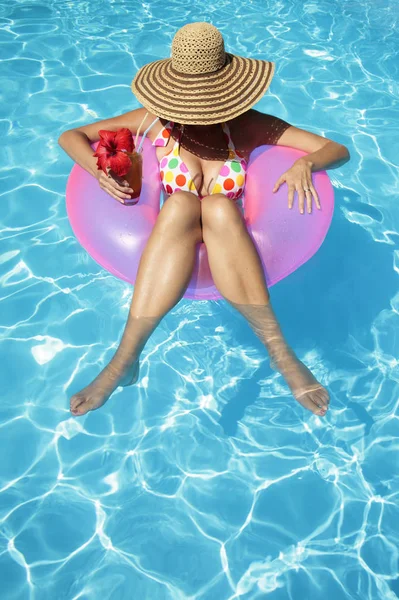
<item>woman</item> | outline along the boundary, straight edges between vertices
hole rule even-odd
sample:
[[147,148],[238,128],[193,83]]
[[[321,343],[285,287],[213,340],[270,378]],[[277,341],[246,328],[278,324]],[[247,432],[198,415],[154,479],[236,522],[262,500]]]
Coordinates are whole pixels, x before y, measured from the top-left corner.
[[138,379],[140,354],[149,337],[160,321],[181,299],[190,280],[195,262],[196,244],[205,242],[213,279],[222,296],[244,315],[267,349],[275,367],[281,372],[297,401],[317,415],[325,416],[329,403],[328,392],[288,347],[272,309],[261,263],[236,202],[244,191],[246,165],[252,151],[262,144],[276,144],[294,147],[309,153],[278,178],[273,191],[286,181],[288,188],[288,207],[292,209],[295,190],[298,195],[300,212],[311,211],[313,201],[319,209],[320,203],[312,183],[311,172],[339,166],[350,158],[346,147],[325,138],[294,127],[281,119],[251,109],[266,91],[274,73],[274,62],[243,58],[225,52],[223,38],[219,31],[207,22],[184,25],[176,34],[172,43],[172,58],[150,63],[141,68],[132,83],[132,90],[144,107],[113,118],[66,131],[59,138],[60,145],[77,163],[98,178],[100,187],[122,204],[132,190],[123,179],[115,179],[98,170],[90,143],[99,140],[98,130],[114,130],[127,126],[134,135],[140,127],[153,123],[148,136],[155,146],[165,191],[167,195],[141,258],[128,318],[119,347],[110,362],[90,384],[71,398],[71,413],[78,416],[102,406],[118,386],[132,385]]

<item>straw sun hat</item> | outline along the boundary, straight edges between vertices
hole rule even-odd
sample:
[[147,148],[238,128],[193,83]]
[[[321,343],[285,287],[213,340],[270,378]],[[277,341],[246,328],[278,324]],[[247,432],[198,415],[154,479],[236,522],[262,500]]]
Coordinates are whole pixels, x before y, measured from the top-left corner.
[[245,58],[225,52],[223,37],[217,28],[206,22],[189,23],[177,31],[172,42],[172,51],[171,58],[154,61],[143,66],[137,73],[132,82],[132,91],[145,108],[159,117],[187,125],[208,125],[223,122],[234,118],[247,111],[263,96],[270,84],[274,73],[275,63],[264,60]]

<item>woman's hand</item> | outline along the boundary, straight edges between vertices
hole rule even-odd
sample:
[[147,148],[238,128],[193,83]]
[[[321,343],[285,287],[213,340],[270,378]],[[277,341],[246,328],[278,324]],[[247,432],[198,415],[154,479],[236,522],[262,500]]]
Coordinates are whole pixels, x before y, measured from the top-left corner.
[[294,163],[292,167],[282,174],[276,182],[272,191],[276,192],[281,184],[285,181],[288,187],[288,207],[291,209],[293,205],[295,189],[297,191],[299,200],[299,208],[302,215],[304,212],[305,196],[308,213],[311,213],[312,207],[312,195],[319,210],[321,208],[318,196],[312,182],[311,172],[311,163],[301,158]]
[[108,174],[106,175],[103,170],[99,170],[97,176],[100,186],[106,192],[121,203],[125,205],[125,199],[131,200],[130,194],[134,191],[129,186],[128,182],[122,178],[118,177],[113,177],[110,173],[110,169],[108,166],[107,170]]

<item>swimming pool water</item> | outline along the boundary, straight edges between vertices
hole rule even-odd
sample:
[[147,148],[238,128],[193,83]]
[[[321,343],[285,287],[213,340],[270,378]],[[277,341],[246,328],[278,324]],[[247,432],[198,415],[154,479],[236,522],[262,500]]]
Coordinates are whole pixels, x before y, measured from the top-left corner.
[[[0,2],[1,82],[0,129],[2,135],[0,174],[1,191],[0,310],[1,341],[0,470],[0,597],[9,600],[234,600],[390,600],[399,597],[398,469],[399,431],[398,390],[399,253],[398,170],[398,1],[377,2],[221,0],[216,3],[171,1],[39,1]],[[273,304],[289,343],[331,393],[331,408],[325,420],[309,414],[294,401],[280,375],[271,369],[264,348],[241,317],[224,302],[180,302],[162,322],[143,351],[140,382],[130,388],[120,388],[103,408],[79,419],[69,415],[69,397],[93,379],[112,356],[126,319],[133,288],[102,270],[76,242],[65,212],[65,185],[73,163],[56,142],[63,130],[126,112],[138,106],[129,88],[136,70],[146,62],[168,56],[172,36],[186,21],[210,21],[222,31],[228,51],[276,61],[273,83],[257,108],[348,146],[352,161],[328,172],[335,188],[336,210],[328,236],[318,253],[295,273],[271,289]]]

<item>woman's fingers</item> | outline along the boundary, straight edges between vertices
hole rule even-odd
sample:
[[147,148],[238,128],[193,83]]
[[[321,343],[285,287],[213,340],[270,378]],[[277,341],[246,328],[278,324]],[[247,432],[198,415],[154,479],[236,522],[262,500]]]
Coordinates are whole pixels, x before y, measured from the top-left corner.
[[[122,197],[118,196],[110,190],[106,190],[109,195],[118,201],[123,204],[125,204],[125,198],[127,197]],[[129,197],[130,199],[130,196]]]
[[305,210],[305,201],[308,214],[312,212],[312,201],[314,200],[318,209],[321,209],[319,198],[313,184],[311,173],[311,169],[308,162],[300,159],[293,164],[293,166],[280,176],[276,182],[272,191],[275,192],[283,182],[287,182],[288,192],[288,205],[289,209],[292,209],[294,202],[295,191],[297,191],[299,208],[301,214],[304,214]]
[[105,182],[109,184],[113,189],[123,193],[126,194],[126,192],[130,191],[130,192],[134,191],[129,187],[128,183],[127,185],[120,183],[111,176],[109,176],[105,178]]
[[317,193],[315,188],[314,187],[312,183],[309,187],[310,187],[311,193],[312,193],[315,200],[316,205],[318,209],[321,209],[320,201]]
[[112,179],[110,180],[115,183],[115,185],[121,187],[119,188],[125,189],[129,186],[128,182],[121,176],[120,177],[116,175],[111,175],[110,170],[108,167],[108,179]]
[[310,190],[306,190],[305,192],[306,198],[306,202],[308,214],[312,212],[312,197],[311,192]]
[[321,209],[321,207],[318,195],[312,183],[305,183],[307,182],[290,186],[289,187],[288,202],[289,208],[292,208],[294,200],[294,194],[295,190],[297,191],[299,208],[301,214],[304,214],[305,206],[305,201],[308,214],[312,213],[312,204],[313,198],[318,209]]
[[130,194],[134,191],[130,187],[117,182],[111,175],[105,175],[105,173],[101,173],[99,180],[100,187],[106,191],[109,195],[123,204],[125,199],[132,199]]
[[297,184],[296,186],[297,194],[298,192],[299,208],[301,214],[304,214],[305,195],[303,188],[301,184]]
[[321,208],[318,196],[311,179],[310,180],[304,179],[302,183],[303,189],[305,190],[306,198],[307,209],[308,213],[312,213],[312,203],[313,197],[315,202],[318,209],[322,209]]
[[292,185],[288,184],[288,205],[289,209],[292,209],[294,201],[295,186],[291,184]]
[[103,189],[110,195],[116,199],[122,202],[126,199],[131,199],[131,195],[121,192],[118,188],[112,187],[114,186],[107,184]]

